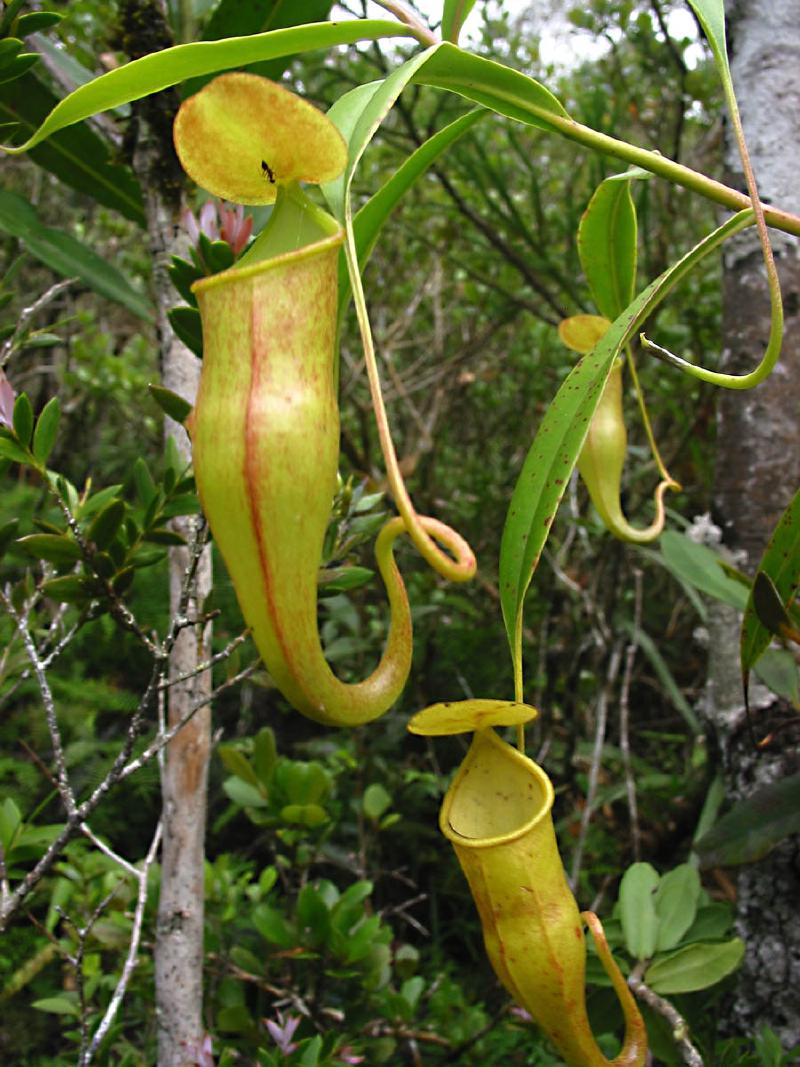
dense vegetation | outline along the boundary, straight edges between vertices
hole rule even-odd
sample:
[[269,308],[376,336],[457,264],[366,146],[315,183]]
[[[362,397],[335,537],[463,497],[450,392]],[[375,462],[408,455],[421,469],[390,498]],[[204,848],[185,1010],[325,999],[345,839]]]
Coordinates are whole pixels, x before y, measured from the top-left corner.
[[[594,191],[619,163],[488,113],[438,161],[391,216],[364,276],[398,452],[418,509],[444,519],[469,539],[480,562],[477,580],[455,587],[436,579],[408,546],[398,549],[414,613],[415,665],[399,705],[378,723],[349,732],[320,728],[293,713],[257,660],[220,558],[205,613],[213,622],[214,674],[214,749],[209,778],[203,1019],[214,1045],[190,1050],[196,1063],[560,1064],[488,968],[466,883],[436,826],[440,799],[467,746],[463,738],[426,739],[406,734],[408,716],[434,701],[514,692],[497,582],[499,541],[508,502],[538,420],[577,358],[558,339],[564,317],[596,311],[577,256],[576,227]],[[198,511],[191,475],[175,446],[163,446],[163,411],[146,386],[158,380],[157,338],[148,303],[152,257],[141,218],[120,211],[121,185],[106,204],[81,189],[43,147],[29,157],[3,158],[0,249],[3,271],[0,368],[39,418],[27,428],[34,461],[1,460],[0,869],[4,901],[65,824],[47,716],[56,714],[75,797],[89,797],[127,746],[126,764],[150,746],[160,709],[153,643],[170,639],[167,549],[178,540],[169,521]],[[529,732],[529,750],[557,785],[555,820],[562,854],[580,904],[598,910],[625,970],[636,967],[618,905],[621,876],[642,860],[688,884],[673,948],[697,942],[730,943],[733,919],[731,885],[722,870],[695,881],[690,846],[720,807],[719,765],[698,713],[705,678],[704,603],[663,548],[626,546],[606,533],[575,477],[555,523],[526,608],[523,646],[530,701],[541,713]],[[142,923],[138,961],[98,1062],[155,1063],[152,957],[159,872],[152,841],[161,806],[158,759],[118,780],[91,812],[90,831],[74,834],[0,938],[0,1055],[7,1064],[73,1064],[116,989],[138,921]],[[537,53],[542,17],[486,2],[473,48],[542,80],[578,120],[713,174],[719,169],[720,107],[713,65],[695,36],[669,34],[671,4],[594,0],[569,13],[573,34],[603,42],[592,62],[545,67]],[[383,598],[368,574],[373,539],[389,507],[354,316],[347,315],[341,343],[342,461],[320,590],[321,631],[328,660],[346,681],[363,678],[381,653],[386,627]],[[668,500],[668,528],[681,532],[708,507],[714,448],[712,389],[639,358],[639,370],[661,454],[684,489]],[[117,5],[99,0],[30,5],[66,16],[37,34],[38,64],[0,89],[5,118],[20,117],[20,94],[62,97],[70,81],[126,60]],[[639,223],[639,273],[648,282],[715,225],[714,209],[700,198],[661,181],[632,182]],[[416,85],[405,92],[358,169],[357,197],[373,193],[415,147],[467,109],[462,99]],[[724,1024],[728,979],[673,997],[708,1065],[789,1063],[772,1033],[731,1036]],[[284,79],[325,110],[353,85],[385,76],[405,46],[393,41],[296,59]],[[647,327],[673,351],[719,350],[719,264],[707,260]],[[625,511],[644,526],[657,475],[631,392]],[[589,954],[589,1014],[606,1055],[614,1054],[621,1019],[597,957]],[[109,264],[105,290],[59,269],[47,239],[55,227]],[[137,107],[106,119],[96,135],[112,147],[108,175],[131,174],[128,142]],[[645,1005],[656,1062],[680,1063],[667,1021]],[[91,548],[91,566],[65,544],[65,501]],[[232,4],[194,3],[195,35]],[[11,423],[5,380],[0,375],[0,419]],[[144,878],[119,864],[139,864],[151,850]],[[145,882],[151,890],[141,914],[136,902]]]

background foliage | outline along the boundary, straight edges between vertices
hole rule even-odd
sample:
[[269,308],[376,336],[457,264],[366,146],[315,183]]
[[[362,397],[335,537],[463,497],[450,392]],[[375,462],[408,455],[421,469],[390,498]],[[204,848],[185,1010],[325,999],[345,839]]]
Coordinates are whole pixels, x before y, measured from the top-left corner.
[[[511,679],[497,591],[497,547],[507,503],[535,424],[574,361],[555,333],[560,318],[593,310],[574,242],[580,216],[598,183],[619,166],[543,133],[486,115],[399,208],[370,261],[365,280],[399,453],[420,511],[438,515],[468,537],[481,563],[475,583],[447,588],[401,548],[415,614],[415,668],[400,706],[368,732],[323,732],[292,714],[261,671],[218,694],[214,708],[217,739],[209,797],[205,1019],[219,1063],[508,1063],[557,1064],[488,971],[465,883],[436,829],[438,802],[465,749],[459,738],[433,744],[404,734],[408,714],[438,699],[510,693]],[[164,555],[170,517],[195,509],[190,475],[161,445],[162,413],[146,387],[158,377],[147,300],[149,257],[139,190],[126,163],[126,144],[104,122],[84,126],[88,152],[105,153],[90,184],[45,153],[1,162],[0,245],[4,275],[0,321],[8,377],[38,415],[56,395],[62,415],[46,468],[3,461],[0,527],[3,586],[17,612],[43,578],[71,591],[66,608],[46,594],[33,607],[34,631],[50,646],[78,627],[50,674],[69,767],[82,794],[101,780],[119,750],[152,668],[141,639],[114,614],[114,592],[124,592],[142,633],[168,630]],[[695,712],[704,678],[703,603],[661,550],[621,545],[606,534],[573,482],[527,604],[523,649],[539,718],[533,748],[558,786],[556,817],[562,851],[581,903],[606,913],[610,940],[631,968],[640,956],[619,876],[633,862],[692,883],[676,907],[682,918],[659,947],[669,954],[729,938],[732,916],[724,874],[698,877],[687,861],[695,833],[713,820],[717,766]],[[513,15],[502,2],[485,4],[474,47],[544,81],[577,119],[713,173],[719,166],[720,115],[714,69],[696,38],[669,33],[671,4],[593,0],[565,13],[580,38],[599,42],[592,62],[540,59],[541,6]],[[92,841],[77,837],[0,942],[0,1050],[7,1063],[73,1063],[83,1018],[96,1019],[106,1006],[128,946],[137,887]],[[39,693],[8,611],[0,620],[0,830],[6,879],[19,878],[56,834],[61,818]],[[328,562],[370,567],[369,542],[380,521],[384,483],[354,322],[346,321],[342,345],[342,480]],[[0,85],[0,109],[35,124],[67,86],[117,63],[122,42],[114,3],[40,4],[67,17],[32,40],[42,59],[18,80]],[[641,363],[641,375],[667,465],[686,488],[670,502],[673,531],[707,508],[714,445],[711,390]],[[323,637],[329,658],[343,678],[361,678],[377,657],[385,632],[384,608],[372,585],[345,581],[322,586]],[[640,275],[649,281],[714,225],[706,203],[663,182],[633,183],[640,226]],[[359,199],[378,187],[414,147],[466,109],[459,99],[416,86],[405,92],[355,176]],[[92,834],[123,856],[144,857],[159,810],[158,767],[152,762],[117,786],[92,815]],[[669,984],[710,1064],[780,1064],[785,1054],[767,1031],[745,1045],[721,1038],[725,984],[701,991]],[[403,44],[373,44],[291,64],[287,80],[325,108],[358,83],[384,76]],[[705,352],[718,349],[718,267],[709,263],[659,314],[658,337],[669,348]],[[144,916],[143,949],[123,1010],[108,1035],[104,1063],[153,1063],[152,903]],[[644,523],[655,473],[642,432],[633,428],[626,511]],[[57,497],[78,503],[83,532],[110,561],[76,570]],[[242,628],[232,589],[216,559],[215,651],[224,650]],[[236,3],[195,3],[194,30],[211,38],[263,27],[237,27]],[[597,1034],[614,1051],[615,1008],[593,959],[590,1007]],[[215,669],[221,687],[256,657],[247,641]],[[648,1014],[658,1062],[679,1062],[666,1024]],[[71,257],[70,284],[61,287],[54,248]],[[599,766],[593,755],[599,717],[608,717]],[[107,266],[99,285],[89,249]],[[99,588],[104,611],[87,608]],[[330,5],[306,3],[322,19]]]

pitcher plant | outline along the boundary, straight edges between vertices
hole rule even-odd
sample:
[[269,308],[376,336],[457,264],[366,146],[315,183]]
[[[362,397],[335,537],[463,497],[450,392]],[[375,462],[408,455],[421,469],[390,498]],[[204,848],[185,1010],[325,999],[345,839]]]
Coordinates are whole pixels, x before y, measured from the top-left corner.
[[[409,731],[428,736],[474,731],[473,742],[445,797],[440,812],[440,829],[453,846],[470,888],[480,919],[486,951],[495,973],[516,1002],[527,1010],[570,1067],[643,1067],[648,1049],[645,1028],[635,1001],[606,944],[600,922],[591,911],[580,914],[561,863],[552,820],[553,786],[544,771],[533,761],[501,739],[492,727],[519,725],[536,717],[536,710],[521,703],[481,700],[432,705],[411,718]],[[587,1017],[584,993],[586,946],[583,924],[589,925],[601,960],[620,1001],[625,1021],[625,1039],[619,1055],[610,1062],[597,1046]]]
[[[680,486],[664,469],[652,436],[646,411],[640,398],[640,407],[653,454],[663,478],[654,491],[654,518],[646,528],[631,525],[623,512],[621,500],[621,483],[627,448],[627,433],[623,412],[623,361],[621,357],[615,361],[592,419],[585,441],[578,458],[577,467],[595,508],[607,529],[620,540],[641,544],[655,541],[663,531],[665,519],[664,496],[667,490],[680,490]],[[559,337],[567,347],[581,354],[588,354],[611,327],[610,321],[603,316],[582,314],[563,319],[558,326]]]
[[[335,380],[338,280],[337,265],[344,234],[338,222],[309,199],[298,183],[328,181],[345,167],[347,152],[342,136],[326,116],[294,94],[259,76],[235,72],[218,77],[181,106],[174,125],[175,146],[186,172],[204,188],[228,200],[248,204],[275,204],[265,229],[235,266],[194,284],[203,326],[203,367],[196,405],[186,424],[192,440],[195,475],[203,508],[236,590],[240,606],[264,662],[282,693],[304,715],[326,725],[354,726],[377,718],[397,700],[409,674],[412,650],[411,614],[404,584],[393,558],[393,544],[406,527],[402,518],[390,519],[377,538],[375,555],[388,595],[391,618],[385,650],[377,667],[364,682],[343,684],[325,661],[317,627],[317,576],[337,478],[339,447],[339,417]],[[475,569],[470,547],[444,523],[419,515],[421,527]]]

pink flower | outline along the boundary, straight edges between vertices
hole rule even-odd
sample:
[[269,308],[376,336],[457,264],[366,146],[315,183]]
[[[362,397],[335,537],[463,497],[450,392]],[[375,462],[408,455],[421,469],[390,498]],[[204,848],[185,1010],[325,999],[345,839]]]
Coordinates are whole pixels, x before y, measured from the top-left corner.
[[219,209],[220,231],[222,237],[231,247],[235,256],[239,255],[246,245],[252,231],[253,223],[253,216],[245,216],[243,205],[230,206],[222,204]]
[[341,1048],[338,1053],[338,1057],[342,1063],[350,1065],[355,1065],[363,1063],[365,1059],[364,1056],[358,1055],[351,1051],[351,1046],[348,1045]]
[[243,205],[227,205],[218,200],[209,200],[201,207],[198,218],[190,209],[185,210],[181,217],[182,223],[193,245],[198,245],[200,234],[205,235],[210,241],[223,240],[229,244],[235,256],[239,255],[246,245],[252,231],[253,220],[251,216],[245,216]]
[[5,375],[4,371],[0,367],[0,424],[12,427],[12,422],[13,412],[16,395],[15,391]]
[[288,1056],[298,1045],[291,1041],[300,1022],[300,1017],[288,1016],[284,1019],[281,1012],[277,1012],[278,1021],[265,1020],[268,1031],[283,1055]]

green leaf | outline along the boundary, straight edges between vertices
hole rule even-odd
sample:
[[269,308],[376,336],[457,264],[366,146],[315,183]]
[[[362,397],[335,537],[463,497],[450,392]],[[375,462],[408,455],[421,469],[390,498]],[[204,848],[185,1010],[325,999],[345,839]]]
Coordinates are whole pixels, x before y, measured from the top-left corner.
[[644,975],[644,982],[657,993],[667,995],[697,991],[715,984],[736,970],[744,957],[745,946],[741,939],[735,938],[727,942],[708,944],[699,942],[687,946],[665,957],[655,960],[647,969]]
[[414,81],[450,91],[505,116],[545,130],[560,129],[560,123],[552,123],[553,118],[560,120],[569,119],[567,112],[555,96],[539,82],[501,63],[463,51],[449,42],[444,42],[428,51],[426,60],[414,76]]
[[619,911],[626,948],[630,955],[637,960],[647,960],[655,954],[658,936],[659,921],[655,906],[655,893],[659,884],[659,874],[649,863],[635,863],[628,868],[621,881],[619,892]]
[[9,0],[4,5],[3,13],[0,19],[0,37],[4,36],[10,32],[12,24],[25,0]]
[[316,24],[273,31],[263,34],[224,40],[183,44],[152,53],[108,72],[73,91],[58,104],[28,140],[20,146],[1,146],[12,155],[25,152],[54,133],[95,114],[135,100],[195,77],[283,56],[330,48],[363,40],[412,36],[411,30],[398,23],[385,20],[354,20]]
[[14,441],[1,435],[0,438],[0,460],[6,459],[15,462],[24,464],[31,462],[31,455]]
[[655,897],[655,908],[658,918],[658,932],[656,948],[659,952],[671,949],[678,945],[695,920],[701,889],[701,882],[696,867],[687,863],[681,865],[666,873],[660,879]]
[[157,544],[172,546],[180,546],[186,544],[186,540],[179,532],[163,527],[155,527],[147,530],[142,537],[144,541]]
[[125,502],[118,498],[113,500],[96,515],[86,533],[88,541],[93,542],[99,550],[106,549],[113,540],[120,528],[125,516],[126,508]]
[[59,13],[48,11],[25,13],[18,18],[15,27],[15,34],[23,38],[35,33],[48,29],[62,21],[63,16]]
[[375,572],[371,569],[355,565],[350,565],[334,568],[327,568],[319,572],[318,581],[320,588],[324,589],[326,593],[346,591],[362,587],[371,580]]
[[40,1011],[57,1014],[78,1016],[80,1012],[78,997],[78,993],[65,993],[57,996],[41,999],[33,1002],[32,1007]]
[[646,176],[646,172],[638,170],[627,174],[615,175],[605,179],[595,191],[580,221],[577,241],[580,260],[596,306],[600,313],[612,321],[630,304],[634,297],[637,259],[637,219],[630,188],[633,177]]
[[304,1040],[300,1045],[298,1049],[299,1061],[299,1067],[316,1067],[319,1063],[319,1056],[322,1049],[322,1037],[316,1034],[314,1037]]
[[140,455],[134,463],[132,472],[138,498],[144,507],[148,508],[156,496],[158,491],[154,481],[145,460]]
[[[761,576],[768,578],[784,608],[790,604],[797,592],[800,581],[800,490],[798,490],[778,521],[758,566],[755,581]],[[757,594],[755,583],[746,604],[741,633],[741,658],[743,677],[745,685],[749,672],[767,648],[771,640],[771,633],[758,616],[755,598]]]
[[12,798],[7,797],[0,806],[0,843],[7,858],[11,851],[15,838],[22,824],[22,817],[19,809]]
[[278,758],[274,733],[269,727],[262,727],[255,736],[254,743],[253,762],[258,781],[265,787],[269,786],[276,763]]
[[283,917],[277,910],[266,904],[261,904],[254,909],[252,913],[253,924],[261,935],[269,942],[283,948],[287,948],[296,943],[294,933]]
[[[145,220],[140,187],[131,169],[117,160],[115,150],[87,124],[81,123],[57,133],[31,150],[31,159],[67,185],[89,195],[99,203],[118,212],[143,227]],[[0,86],[0,122],[15,122],[22,135],[30,137],[60,100],[42,81],[33,70],[16,81]],[[68,54],[54,49],[62,62]]]
[[444,5],[442,19],[441,35],[444,40],[457,44],[461,29],[463,25],[475,4],[475,0],[444,0]]
[[747,587],[728,576],[723,568],[721,557],[707,546],[694,542],[685,535],[669,529],[663,533],[660,539],[661,552],[666,566],[672,573],[708,595],[741,610],[745,609],[748,597]]
[[365,814],[369,819],[378,820],[390,806],[392,802],[391,796],[383,786],[377,782],[367,787],[363,794],[362,805]]
[[238,748],[230,744],[223,744],[218,746],[217,750],[220,758],[227,770],[243,781],[259,789],[259,779],[251,763]]
[[93,582],[77,575],[65,575],[60,577],[49,579],[43,583],[42,588],[44,595],[60,603],[84,604],[93,597]]
[[795,774],[760,788],[748,797],[736,803],[727,814],[720,819],[713,828],[696,841],[693,847],[700,860],[701,868],[736,865],[754,862],[764,857],[781,841],[800,830],[800,774]]
[[[328,16],[332,5],[331,0],[292,0],[291,5],[282,0],[251,0],[246,5],[239,0],[220,0],[211,17],[203,34],[203,40],[213,40],[248,35],[310,23],[323,22]],[[295,57],[292,53],[274,59],[246,65],[249,71],[277,81]],[[194,79],[188,88],[193,92],[204,83],[205,79]]]
[[795,657],[790,651],[783,649],[768,649],[761,656],[753,669],[755,673],[764,684],[774,693],[792,704],[796,710],[800,710],[800,675]]
[[23,392],[16,399],[13,411],[13,429],[21,446],[26,449],[30,447],[33,432],[34,418],[32,406],[27,394]]
[[704,906],[698,909],[695,921],[684,937],[684,941],[707,941],[720,940],[730,931],[733,919],[731,906],[726,903],[720,902]]
[[730,73],[728,64],[725,25],[724,0],[687,0],[694,11],[707,37],[721,76],[726,77],[730,81]]
[[60,417],[60,403],[57,397],[52,397],[41,411],[37,421],[33,438],[33,453],[37,461],[44,467],[55,443]]
[[63,277],[77,277],[98,293],[125,306],[141,319],[151,321],[152,311],[148,301],[132,287],[120,272],[108,261],[68,234],[41,224],[34,208],[19,195],[0,189],[0,228],[21,240],[29,252]]
[[73,563],[81,558],[81,550],[78,544],[67,535],[41,534],[26,535],[15,542],[33,556],[56,564]]
[[202,327],[199,310],[194,307],[181,305],[170,309],[168,313],[168,318],[176,335],[198,358],[202,358],[203,352]]
[[707,237],[645,289],[615,321],[593,351],[582,358],[565,380],[545,413],[524,463],[512,496],[502,538],[500,556],[500,590],[503,615],[513,659],[518,667],[521,660],[522,611],[525,597],[557,510],[584,441],[589,424],[617,354],[653,310],[701,259],[734,233],[752,223],[752,211],[745,211],[733,217]]
[[192,405],[182,397],[176,393],[159,385],[151,383],[148,387],[148,391],[164,413],[178,423],[183,424],[192,410]]
[[[362,270],[368,262],[382,228],[401,199],[443,154],[454,143],[487,114],[486,110],[476,108],[452,122],[427,140],[408,157],[393,175],[360,209],[353,218],[353,226],[359,265]],[[350,282],[346,269],[343,265],[340,271],[339,311],[340,317],[350,297]]]
[[261,809],[267,807],[267,802],[260,789],[236,777],[226,779],[223,783],[223,790],[229,798],[240,807]]
[[[24,52],[15,57],[10,63],[5,64],[0,72],[0,84],[5,84],[16,81],[30,72],[40,61],[39,53]],[[14,88],[18,88],[15,83]]]
[[14,518],[0,525],[0,557],[2,557],[16,538],[19,525],[19,518]]

